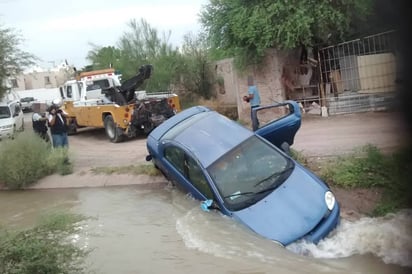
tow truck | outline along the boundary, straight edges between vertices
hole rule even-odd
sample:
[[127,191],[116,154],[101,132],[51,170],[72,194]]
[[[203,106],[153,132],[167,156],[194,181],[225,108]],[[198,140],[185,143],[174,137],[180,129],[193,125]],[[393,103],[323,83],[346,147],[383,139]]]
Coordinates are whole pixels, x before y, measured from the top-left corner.
[[77,129],[85,127],[104,128],[107,136],[111,142],[116,143],[121,142],[127,138],[131,138],[140,135],[147,135],[156,127],[164,121],[180,111],[180,104],[178,96],[172,92],[155,93],[149,94],[144,91],[135,91],[142,83],[151,76],[153,69],[152,65],[145,65],[140,67],[139,72],[133,77],[121,83],[121,74],[116,73],[115,69],[112,68],[80,73],[75,79],[67,81],[60,89],[60,93],[63,101],[62,108],[67,113],[68,133],[71,135],[77,133]]

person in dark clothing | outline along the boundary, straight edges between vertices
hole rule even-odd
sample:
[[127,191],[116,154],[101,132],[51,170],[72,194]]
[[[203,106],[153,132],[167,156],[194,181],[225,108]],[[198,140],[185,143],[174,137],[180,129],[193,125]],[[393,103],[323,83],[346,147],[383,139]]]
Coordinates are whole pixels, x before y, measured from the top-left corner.
[[41,138],[47,142],[50,142],[50,139],[48,133],[47,121],[48,121],[47,117],[44,116],[46,115],[41,115],[40,113],[34,112],[32,118],[32,124],[34,132],[40,136]]
[[48,120],[52,138],[53,146],[54,147],[68,147],[68,139],[67,128],[66,113],[57,106],[56,105],[52,105],[49,110],[49,116]]

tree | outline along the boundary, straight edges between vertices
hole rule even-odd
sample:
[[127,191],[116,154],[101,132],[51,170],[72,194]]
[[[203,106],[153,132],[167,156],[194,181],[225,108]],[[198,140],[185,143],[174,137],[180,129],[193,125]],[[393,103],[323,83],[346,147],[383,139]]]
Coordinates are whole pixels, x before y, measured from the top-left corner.
[[0,97],[1,99],[7,90],[5,83],[8,77],[17,75],[19,73],[23,70],[23,68],[34,64],[37,59],[35,56],[20,49],[19,46],[23,39],[11,28],[6,28],[0,25]]
[[206,99],[210,99],[212,97],[211,90],[212,90],[213,76],[210,60],[208,54],[206,39],[205,34],[194,35],[193,33],[189,33],[184,36],[184,40],[181,51],[182,52],[183,62],[181,69],[182,77],[181,83],[187,91],[192,92]]
[[276,1],[270,0],[211,0],[200,14],[201,22],[207,34],[213,48],[224,52],[226,56],[235,56],[239,65],[259,61],[267,48],[292,49],[302,45],[311,46],[321,43],[327,43],[340,41],[346,37],[351,26],[351,22],[355,20],[361,21],[365,19],[370,12],[373,0],[280,0]]
[[176,65],[179,54],[177,50],[169,42],[171,32],[164,32],[161,37],[159,32],[143,19],[138,22],[132,19],[129,23],[130,31],[124,33],[120,39],[119,46],[122,52],[122,67],[123,75],[127,78],[135,75],[141,65],[148,64],[153,65],[154,69],[153,75],[151,77],[145,84],[145,89],[148,91],[164,91],[168,90],[170,85],[176,77]]
[[96,45],[92,44],[90,45],[94,48],[93,49],[89,51],[87,56],[87,60],[91,61],[93,65],[92,68],[95,69],[103,69],[111,67],[117,67],[120,65],[121,57],[121,50],[113,46],[101,47],[100,47]]

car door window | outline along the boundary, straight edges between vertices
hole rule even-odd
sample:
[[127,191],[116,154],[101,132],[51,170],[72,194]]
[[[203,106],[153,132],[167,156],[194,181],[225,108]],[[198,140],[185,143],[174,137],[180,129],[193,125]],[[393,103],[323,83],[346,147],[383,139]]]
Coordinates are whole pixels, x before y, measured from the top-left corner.
[[15,113],[18,114],[20,113],[21,109],[19,104],[16,104],[15,109]]
[[185,165],[187,169],[187,177],[192,183],[199,191],[200,192],[209,199],[213,199],[213,195],[211,190],[203,173],[201,168],[196,161],[195,161],[190,157],[186,155],[185,164]]
[[167,147],[165,150],[165,157],[180,173],[184,174],[184,151],[176,147]]
[[[285,102],[261,107],[253,109],[253,128],[256,133],[266,139],[281,149],[282,144],[286,143],[293,146],[294,138],[301,124],[301,114],[298,103],[292,101],[287,101]],[[257,119],[259,119],[259,124],[257,124]]]
[[181,149],[176,147],[172,146],[165,148],[165,157],[170,163],[172,165],[200,192],[209,199],[213,199],[213,195],[211,190],[203,173],[201,168],[195,160],[189,156]]
[[71,86],[67,86],[66,89],[66,95],[68,98],[72,98],[72,87]]

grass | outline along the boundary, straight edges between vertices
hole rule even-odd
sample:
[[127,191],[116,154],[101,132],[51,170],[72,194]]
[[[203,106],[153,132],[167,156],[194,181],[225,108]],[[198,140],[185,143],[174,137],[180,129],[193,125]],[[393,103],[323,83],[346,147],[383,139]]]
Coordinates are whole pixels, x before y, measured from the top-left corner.
[[7,140],[0,142],[0,182],[10,189],[19,189],[24,188],[34,183],[41,178],[57,172],[62,175],[72,173],[73,168],[70,162],[67,149],[61,148],[57,149],[53,149],[50,144],[46,142],[33,132],[22,132],[16,136],[15,140]]
[[160,171],[157,169],[151,164],[142,164],[140,165],[119,166],[107,167],[96,167],[91,169],[92,172],[96,174],[108,174],[106,175],[115,174],[131,174],[136,175],[143,174],[151,176],[157,176],[161,175]]
[[320,177],[329,184],[345,188],[371,188],[375,187],[383,189],[383,197],[371,215],[377,216],[381,216],[387,213],[396,211],[403,208],[411,207],[412,199],[412,186],[410,179],[412,176],[412,148],[404,148],[390,154],[383,154],[376,146],[368,145],[355,150],[352,154],[339,157],[336,160],[321,166],[319,173]]
[[70,240],[70,236],[79,230],[78,223],[86,219],[80,215],[64,213],[57,213],[42,217],[39,224],[31,228],[18,231],[10,231],[4,228],[0,228],[0,273],[10,274],[15,273],[23,274],[42,273],[85,273],[85,264],[84,259],[90,251],[82,248],[77,245]]

